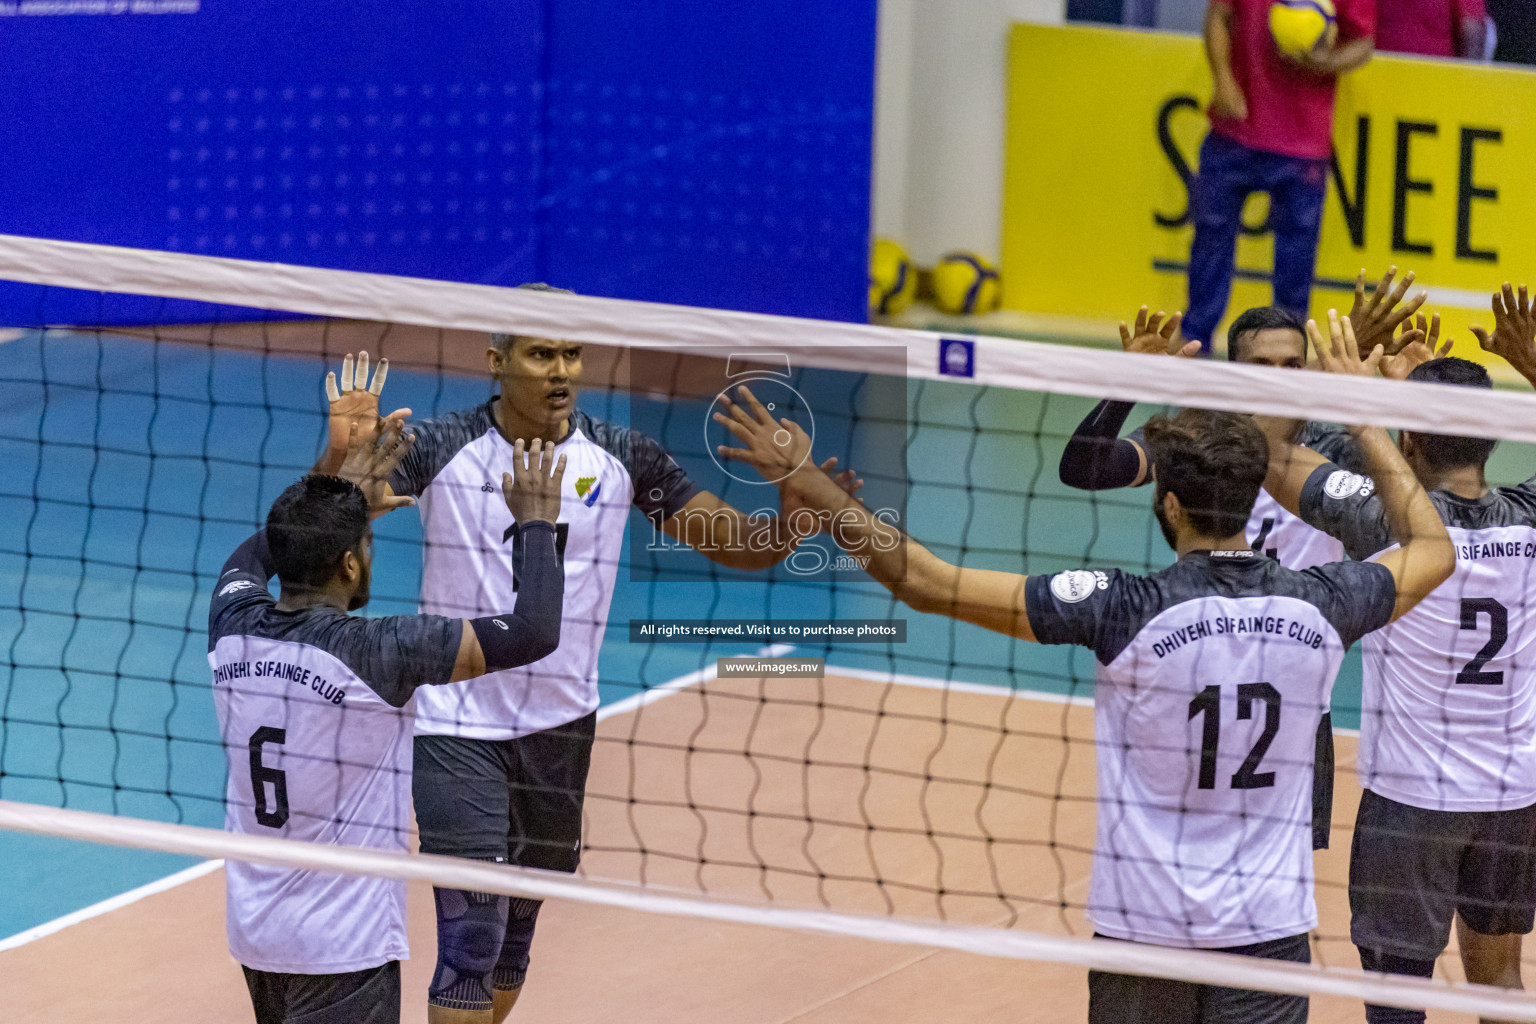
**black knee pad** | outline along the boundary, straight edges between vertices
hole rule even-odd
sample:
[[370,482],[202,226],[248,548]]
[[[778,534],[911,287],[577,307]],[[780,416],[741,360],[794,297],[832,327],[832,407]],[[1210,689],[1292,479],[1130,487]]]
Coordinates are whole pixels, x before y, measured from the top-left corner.
[[[1418,960],[1378,951],[1361,948],[1360,953],[1363,970],[1425,978],[1432,978],[1435,964],[1434,959]],[[1365,1014],[1368,1024],[1422,1024],[1426,1019],[1425,1011],[1382,1006],[1368,1003],[1365,1007]]]
[[436,969],[429,990],[429,1004],[451,1009],[486,1010],[492,1007],[491,982],[507,930],[509,897],[451,889],[434,889],[434,897],[437,911],[438,953]]
[[520,988],[524,983],[531,958],[530,950],[537,917],[542,901],[530,899],[514,898],[510,902],[509,918],[505,936],[495,968],[493,978],[494,989],[509,990]]

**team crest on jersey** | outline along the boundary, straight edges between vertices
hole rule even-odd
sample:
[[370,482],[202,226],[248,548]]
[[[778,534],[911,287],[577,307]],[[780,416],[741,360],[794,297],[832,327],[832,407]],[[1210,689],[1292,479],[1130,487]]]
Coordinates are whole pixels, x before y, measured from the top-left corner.
[[1325,493],[1329,498],[1340,499],[1348,498],[1358,493],[1363,497],[1368,497],[1374,490],[1374,483],[1368,477],[1342,470],[1337,470],[1329,475],[1324,486]]
[[597,476],[583,476],[576,481],[575,488],[577,496],[583,498],[586,506],[591,507],[599,496],[601,485],[597,480]]
[[1051,590],[1058,599],[1066,603],[1077,603],[1086,599],[1097,589],[1106,589],[1108,585],[1107,575],[1102,571],[1079,570],[1071,570],[1059,573],[1052,578]]
[[255,583],[249,580],[242,579],[238,579],[227,584],[218,592],[218,596],[223,597],[242,590],[255,587]]

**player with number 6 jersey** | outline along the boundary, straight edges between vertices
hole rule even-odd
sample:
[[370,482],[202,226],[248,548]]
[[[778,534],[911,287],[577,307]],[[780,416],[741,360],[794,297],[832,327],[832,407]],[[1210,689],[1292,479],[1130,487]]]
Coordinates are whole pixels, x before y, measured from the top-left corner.
[[[535,444],[531,464],[517,457],[499,489],[504,505],[526,525],[524,600],[509,614],[467,620],[434,615],[364,618],[348,615],[369,601],[372,555],[371,518],[408,501],[388,496],[386,478],[412,445],[393,418],[363,442],[355,436],[337,477],[312,475],[287,488],[272,506],[264,529],[239,547],[224,566],[209,608],[209,657],[220,729],[228,759],[226,826],[230,831],[340,845],[405,851],[411,824],[410,787],[414,698],[419,687],[461,680],[543,658],[558,645],[562,587],[552,525],[559,512],[563,465]],[[399,1020],[399,960],[407,958],[404,881],[229,861],[226,867],[230,951],[243,966],[259,1024],[314,1020],[393,1024]],[[281,581],[282,597],[274,602],[267,585],[273,574]]]

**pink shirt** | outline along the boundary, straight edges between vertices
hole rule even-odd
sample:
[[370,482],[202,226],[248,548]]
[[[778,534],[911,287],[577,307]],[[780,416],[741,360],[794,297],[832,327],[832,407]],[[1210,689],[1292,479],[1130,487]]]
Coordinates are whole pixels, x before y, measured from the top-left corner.
[[[1230,23],[1232,72],[1246,99],[1249,117],[1242,122],[1211,115],[1211,129],[1251,149],[1310,159],[1327,159],[1331,153],[1335,79],[1307,72],[1283,58],[1272,40],[1268,24],[1269,0],[1211,0],[1228,6],[1232,12]],[[1336,0],[1338,36],[1337,44],[1374,34],[1376,26],[1376,0]]]
[[1485,19],[1485,0],[1381,0],[1382,7],[1378,21],[1376,48],[1385,51],[1443,57],[1458,57],[1459,24],[1466,19]]

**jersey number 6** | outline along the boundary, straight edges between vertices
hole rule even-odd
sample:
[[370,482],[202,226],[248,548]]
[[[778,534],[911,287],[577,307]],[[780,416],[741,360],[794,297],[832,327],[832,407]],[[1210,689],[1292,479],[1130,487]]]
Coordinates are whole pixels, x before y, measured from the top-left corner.
[[[251,736],[248,744],[250,771],[256,821],[261,825],[274,829],[284,827],[290,816],[285,770],[264,766],[262,758],[264,744],[271,743],[281,746],[286,740],[286,729],[264,726],[256,730]],[[274,807],[268,806],[266,789],[267,783],[272,786]]]
[[[1238,770],[1231,776],[1231,788],[1236,789],[1255,789],[1272,787],[1275,783],[1275,772],[1255,772],[1279,731],[1281,712],[1281,695],[1270,683],[1260,682],[1237,685],[1237,719],[1246,721],[1253,717],[1253,703],[1262,702],[1266,708],[1264,729]],[[1214,789],[1220,732],[1220,686],[1206,686],[1189,703],[1189,720],[1204,714],[1198,785],[1199,789]]]

